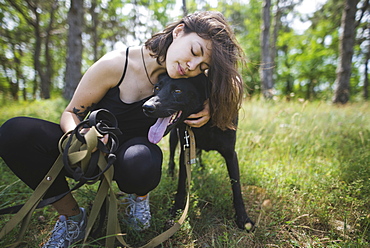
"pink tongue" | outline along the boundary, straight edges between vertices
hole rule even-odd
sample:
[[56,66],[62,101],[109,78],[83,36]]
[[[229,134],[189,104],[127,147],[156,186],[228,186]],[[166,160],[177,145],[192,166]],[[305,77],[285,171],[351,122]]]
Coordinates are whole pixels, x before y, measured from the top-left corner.
[[157,144],[162,138],[169,122],[170,122],[171,118],[171,115],[170,117],[162,118],[158,118],[156,123],[152,126],[151,127],[148,134],[148,140],[152,143]]

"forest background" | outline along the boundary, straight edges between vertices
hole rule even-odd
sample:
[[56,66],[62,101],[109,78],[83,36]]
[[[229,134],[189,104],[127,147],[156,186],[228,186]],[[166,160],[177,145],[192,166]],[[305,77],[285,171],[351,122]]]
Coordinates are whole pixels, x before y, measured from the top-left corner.
[[302,0],[234,0],[223,1],[205,0],[178,1],[174,0],[151,1],[147,0],[126,1],[122,0],[65,1],[58,0],[50,1],[29,0],[25,1],[8,1],[0,0],[1,35],[0,46],[0,98],[2,102],[21,99],[26,100],[47,99],[54,95],[62,95],[69,100],[83,72],[106,52],[128,46],[141,44],[154,33],[163,29],[166,24],[189,12],[200,10],[217,10],[224,14],[233,27],[248,59],[247,66],[242,67],[247,95],[251,97],[263,95],[269,99],[274,96],[312,100],[318,99],[346,103],[350,98],[355,101],[369,98],[368,74],[369,48],[369,0],[307,1],[305,6],[315,5],[316,9],[313,13],[302,12]]
[[[162,247],[368,247],[370,243],[370,122],[368,68],[370,53],[370,23],[369,0],[323,0],[319,1],[283,0],[176,0],[89,0],[52,1],[30,0],[0,0],[0,125],[13,116],[26,115],[58,122],[61,112],[70,98],[82,74],[95,61],[108,51],[141,44],[154,33],[161,30],[169,22],[197,10],[216,10],[222,12],[232,25],[247,58],[247,64],[241,67],[245,88],[245,97],[239,125],[237,145],[245,203],[249,214],[258,227],[253,234],[235,228],[230,187],[224,162],[218,153],[206,153],[203,159],[207,169],[203,172],[194,169],[191,209],[186,223],[176,235],[164,243]],[[168,219],[167,209],[171,206],[175,189],[175,182],[164,174],[161,183],[151,196],[151,205],[153,213],[153,227],[146,233],[127,233],[129,244],[141,245],[163,231],[163,222]],[[9,170],[0,160],[0,208],[24,202],[32,193]],[[37,211],[26,236],[29,247],[36,247],[46,241],[56,216],[50,206]],[[96,191],[95,186],[87,186],[76,192],[78,201],[86,206],[90,204]],[[3,247],[17,240],[17,229],[0,242]],[[168,153],[167,138],[160,144],[164,154],[164,171]],[[4,226],[11,216],[0,216],[0,227]],[[307,6],[314,7],[311,13],[301,7]],[[98,242],[92,243],[91,247],[100,247]],[[121,210],[119,218],[124,218]]]

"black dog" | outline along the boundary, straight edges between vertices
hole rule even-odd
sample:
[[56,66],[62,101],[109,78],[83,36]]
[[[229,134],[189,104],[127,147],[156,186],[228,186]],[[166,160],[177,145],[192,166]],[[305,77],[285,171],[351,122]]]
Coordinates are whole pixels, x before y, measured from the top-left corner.
[[[204,101],[208,98],[209,83],[207,77],[203,74],[196,77],[185,79],[172,79],[165,75],[160,78],[158,84],[155,85],[154,96],[144,103],[143,108],[144,112],[149,116],[159,118],[157,122],[150,130],[148,136],[149,140],[154,143],[158,143],[160,139],[176,127],[179,135],[181,147],[183,147],[185,141],[184,136],[186,126],[183,122],[190,114],[198,112],[202,110]],[[235,151],[236,134],[236,130],[228,130],[224,131],[211,125],[211,121],[199,128],[192,128],[196,139],[197,149],[218,151],[226,161],[228,171],[232,186],[233,196],[233,201],[236,214],[236,223],[239,228],[250,230],[254,227],[254,224],[247,215],[241,194],[240,177],[237,155]],[[186,188],[186,171],[182,161],[184,161],[184,155],[181,151],[180,158],[179,181],[174,207],[171,212],[175,213],[179,209],[183,209],[185,204]],[[172,155],[176,146],[177,140],[173,135],[170,139],[170,148]],[[174,161],[173,163],[173,156],[170,160],[170,166],[169,171],[173,173]]]

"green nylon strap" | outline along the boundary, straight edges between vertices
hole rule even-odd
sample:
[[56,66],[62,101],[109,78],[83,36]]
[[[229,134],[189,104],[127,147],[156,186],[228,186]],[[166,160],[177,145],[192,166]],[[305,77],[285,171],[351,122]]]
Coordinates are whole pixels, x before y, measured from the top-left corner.
[[[186,168],[187,178],[187,182],[188,190],[185,208],[181,216],[177,222],[170,228],[161,234],[157,236],[150,241],[145,245],[139,248],[152,248],[157,246],[163,242],[169,239],[174,233],[180,229],[186,218],[189,209],[190,203],[190,197],[191,175],[191,165],[195,162],[196,154],[196,147],[194,133],[188,125],[186,129],[190,138],[190,142],[189,146],[184,148],[185,156],[184,164]],[[128,247],[130,246],[125,246]]]
[[[131,248],[124,240],[117,218],[117,201],[111,185],[113,174],[113,167],[104,173],[104,177],[96,195],[92,209],[88,220],[84,242],[84,246],[87,246],[86,242],[93,225],[106,198],[109,205],[105,247],[110,248],[114,248],[114,238],[116,238],[124,247]],[[194,163],[196,154],[195,138],[193,132],[190,128],[187,128],[190,138],[190,146],[185,148],[185,159],[184,163],[186,167],[188,187],[188,190],[186,204],[183,213],[177,222],[170,228],[139,248],[150,248],[155,247],[167,240],[180,229],[186,218],[189,209],[190,201],[191,171],[191,164]],[[101,169],[104,168],[104,164],[99,160],[98,164]]]
[[[26,229],[29,223],[32,214],[34,210],[45,194],[47,190],[51,185],[54,181],[56,177],[60,172],[63,167],[62,155],[59,155],[52,167],[37,187],[29,199],[24,205],[2,229],[0,233],[0,239],[10,232],[12,230],[22,221],[22,225],[18,240],[22,240]],[[62,137],[59,143],[60,146],[67,134]]]
[[[83,246],[87,245],[87,239],[91,231],[97,217],[105,200],[108,205],[108,216],[105,247],[110,248],[114,247],[115,238],[125,247],[131,248],[124,240],[117,217],[117,200],[112,187],[114,169],[112,165],[108,170],[103,173],[102,179],[89,216],[87,224],[85,237],[83,242]],[[18,240],[12,247],[15,247],[22,243],[23,237],[28,226],[33,212],[53,182],[64,166],[62,157],[67,141],[68,132],[59,140],[59,148],[61,155],[60,154],[52,167],[37,187],[29,199],[25,204],[2,229],[0,233],[0,239],[10,232],[21,222],[22,222]],[[189,209],[190,199],[191,167],[191,162],[195,160],[195,139],[193,133],[189,127],[188,131],[190,135],[190,147],[185,149],[185,163],[188,181],[188,191],[186,205],[180,219],[170,228],[161,234],[152,239],[145,245],[139,248],[148,248],[155,247],[169,238],[177,231],[178,231],[185,220]],[[85,135],[86,144],[82,144],[78,139],[74,137],[68,151],[68,157],[71,164],[74,165],[79,164],[85,172],[90,160],[92,151],[96,149],[98,140],[101,136],[93,126]],[[104,153],[100,152],[98,163],[99,169],[104,170],[107,163]]]

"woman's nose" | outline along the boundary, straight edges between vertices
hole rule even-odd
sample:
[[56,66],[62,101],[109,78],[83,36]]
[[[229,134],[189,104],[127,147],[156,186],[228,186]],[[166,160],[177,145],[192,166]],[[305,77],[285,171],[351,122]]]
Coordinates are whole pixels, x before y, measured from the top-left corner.
[[197,69],[197,66],[198,68],[201,62],[201,60],[197,58],[195,58],[187,62],[187,64],[188,70],[192,71]]

